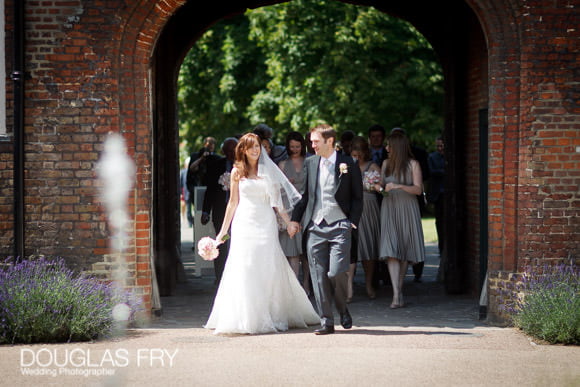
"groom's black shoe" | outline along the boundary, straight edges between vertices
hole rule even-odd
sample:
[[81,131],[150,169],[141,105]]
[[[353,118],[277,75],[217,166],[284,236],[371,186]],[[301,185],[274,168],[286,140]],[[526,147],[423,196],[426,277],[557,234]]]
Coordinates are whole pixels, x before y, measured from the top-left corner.
[[347,308],[345,311],[346,312],[341,314],[341,324],[344,329],[348,329],[352,328],[352,318]]
[[315,334],[318,335],[322,335],[333,334],[335,331],[334,326],[324,326],[314,331]]

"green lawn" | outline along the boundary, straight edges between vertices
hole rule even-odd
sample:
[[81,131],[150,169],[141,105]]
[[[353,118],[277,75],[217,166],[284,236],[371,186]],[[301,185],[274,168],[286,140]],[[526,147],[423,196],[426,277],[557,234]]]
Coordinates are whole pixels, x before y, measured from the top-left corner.
[[435,224],[435,218],[433,217],[425,217],[423,218],[422,219],[422,228],[423,226],[424,237],[425,243],[437,242],[438,239]]

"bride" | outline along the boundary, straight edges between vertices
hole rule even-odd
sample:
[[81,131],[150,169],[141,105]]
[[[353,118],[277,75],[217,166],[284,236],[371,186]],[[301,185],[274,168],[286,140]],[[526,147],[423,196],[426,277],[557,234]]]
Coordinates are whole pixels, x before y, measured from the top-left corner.
[[214,334],[225,333],[249,334],[285,331],[291,328],[302,328],[319,323],[320,319],[290,266],[279,243],[275,209],[287,225],[290,220],[287,214],[301,196],[261,148],[259,137],[251,132],[241,138],[235,150],[236,162],[231,174],[230,195],[223,223],[215,239],[219,241],[226,235],[231,223],[231,244],[223,275],[209,319],[204,327],[215,330]]

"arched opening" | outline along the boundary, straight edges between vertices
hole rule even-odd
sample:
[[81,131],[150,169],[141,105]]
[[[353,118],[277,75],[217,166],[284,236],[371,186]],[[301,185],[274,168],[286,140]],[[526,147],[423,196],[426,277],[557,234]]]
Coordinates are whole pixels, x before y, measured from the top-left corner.
[[[485,206],[479,206],[485,199],[487,176],[479,155],[487,155],[487,122],[488,88],[487,49],[483,31],[473,11],[462,1],[455,2],[444,9],[430,2],[418,1],[407,4],[373,5],[381,11],[409,21],[427,38],[438,55],[443,67],[445,79],[445,117],[444,136],[447,158],[444,267],[446,288],[449,293],[469,292],[475,294],[480,290],[486,267],[487,224]],[[252,8],[277,3],[264,1],[211,8],[203,12],[191,2],[178,9],[169,21],[158,39],[153,57],[152,68],[153,87],[154,163],[153,246],[161,295],[170,295],[176,285],[180,240],[178,182],[179,171],[176,96],[176,81],[182,59],[195,41],[209,26],[218,20],[243,12],[248,7]],[[350,3],[361,5],[369,5],[366,1]]]

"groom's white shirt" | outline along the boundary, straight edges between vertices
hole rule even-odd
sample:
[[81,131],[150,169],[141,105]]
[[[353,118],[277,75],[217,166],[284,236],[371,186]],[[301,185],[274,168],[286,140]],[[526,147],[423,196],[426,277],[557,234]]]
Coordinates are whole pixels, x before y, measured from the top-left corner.
[[[319,167],[320,171],[319,178],[319,186],[321,187],[325,185],[327,179],[329,174],[333,174],[335,163],[336,165],[336,151],[333,151],[329,158],[320,157]],[[331,164],[327,166],[325,162],[328,160]]]

